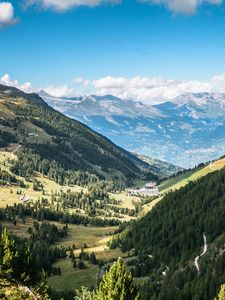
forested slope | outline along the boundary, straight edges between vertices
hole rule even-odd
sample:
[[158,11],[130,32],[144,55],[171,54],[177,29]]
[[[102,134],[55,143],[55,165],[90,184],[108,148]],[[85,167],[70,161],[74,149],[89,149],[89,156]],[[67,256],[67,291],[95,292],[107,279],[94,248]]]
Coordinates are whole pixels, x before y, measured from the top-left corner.
[[[225,209],[225,168],[220,171],[215,172],[208,175],[195,182],[191,182],[186,186],[175,192],[169,194],[149,213],[143,218],[134,224],[119,238],[113,241],[113,246],[120,245],[124,251],[134,249],[139,258],[130,263],[135,277],[143,277],[148,276],[150,281],[143,287],[143,299],[212,299],[216,294],[219,287],[225,280],[225,219],[224,215]],[[203,234],[205,234],[207,241],[207,251],[205,255],[199,258],[199,263],[200,271],[199,273],[194,262],[196,257],[202,253],[204,243]]]
[[[56,173],[60,173],[60,169],[86,171],[97,174],[103,177],[108,176],[115,179],[120,178],[129,182],[132,179],[145,177],[132,159],[128,153],[114,144],[104,137],[96,133],[81,123],[71,119],[56,111],[45,103],[37,94],[26,94],[15,88],[0,85],[0,147],[9,147],[12,143],[23,146],[20,157],[15,169],[19,172],[23,172],[25,167],[27,172],[32,169],[37,172],[36,164],[41,164],[41,168],[45,174],[52,168]],[[147,174],[147,176],[152,176],[152,174]]]

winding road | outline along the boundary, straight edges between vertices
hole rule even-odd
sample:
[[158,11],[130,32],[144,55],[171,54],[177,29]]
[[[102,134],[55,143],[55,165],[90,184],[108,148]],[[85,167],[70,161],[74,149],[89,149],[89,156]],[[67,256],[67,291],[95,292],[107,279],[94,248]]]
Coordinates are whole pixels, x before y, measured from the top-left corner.
[[197,270],[199,274],[200,270],[199,264],[198,262],[200,257],[201,257],[206,254],[208,246],[207,245],[207,241],[205,233],[203,235],[204,242],[204,246],[203,251],[200,255],[196,257],[194,262]]

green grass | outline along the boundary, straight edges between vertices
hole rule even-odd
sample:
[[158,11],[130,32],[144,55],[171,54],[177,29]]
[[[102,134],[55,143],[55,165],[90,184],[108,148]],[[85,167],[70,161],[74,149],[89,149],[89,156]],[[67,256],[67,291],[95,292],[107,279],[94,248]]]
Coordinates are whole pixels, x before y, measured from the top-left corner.
[[10,222],[2,221],[1,222],[2,227],[6,227],[9,232],[16,236],[23,238],[29,238],[28,229],[28,228],[33,226],[33,220],[30,218],[26,218],[25,220],[25,224],[23,224],[21,219],[17,218],[16,219],[17,223],[15,226],[14,224]]
[[64,239],[58,243],[58,245],[66,247],[71,245],[72,247],[73,243],[79,248],[83,247],[85,243],[88,247],[93,247],[97,245],[110,234],[113,234],[117,227],[92,227],[79,225],[75,225],[69,224],[68,227],[69,227],[68,236]]
[[170,179],[163,182],[162,183],[159,187],[160,192],[163,193],[168,193],[166,192],[177,190],[186,185],[191,181],[195,181],[208,174],[218,170],[224,167],[225,165],[225,159],[220,159],[198,170],[194,171],[190,171],[186,173],[176,177]]
[[159,189],[160,191],[164,191],[167,190],[176,185],[180,182],[187,179],[188,178],[193,174],[193,171],[190,171],[186,173],[175,177],[173,177],[169,179],[164,181],[159,185]]
[[[20,198],[22,196],[17,194],[17,191],[22,191],[22,193],[29,197],[31,201],[36,201],[44,196],[41,191],[33,191],[33,183],[26,181],[23,177],[16,176],[17,179],[24,181],[24,182],[28,188],[22,188],[14,186],[7,186],[1,187],[0,194],[0,208],[8,205],[12,206],[12,205],[20,203]],[[62,186],[51,180],[42,175],[43,174],[36,173],[35,178],[42,183],[45,193],[44,197],[51,201],[51,195],[52,191],[57,193],[62,190],[65,192],[70,189],[73,192],[78,192],[82,191],[86,193],[88,189],[78,186]],[[134,202],[140,201],[140,197],[128,197],[125,190],[120,193],[110,194],[110,197],[121,201],[121,204],[117,207],[132,209],[134,209]],[[11,159],[12,160],[16,160],[17,156],[11,152],[0,151],[0,168],[10,173],[10,167],[12,163]],[[121,220],[128,221],[134,218],[128,215],[124,215],[120,214]],[[74,211],[68,210],[70,212],[76,211],[76,208]],[[16,145],[13,146],[16,148]]]
[[53,265],[56,267],[60,267],[61,271],[61,275],[53,276],[49,277],[48,282],[49,286],[57,290],[65,290],[72,291],[76,289],[78,289],[82,286],[85,286],[89,288],[94,287],[95,288],[98,271],[98,267],[93,265],[91,265],[86,262],[85,261],[86,269],[82,270],[73,269],[71,259],[67,258],[67,259],[60,260]]

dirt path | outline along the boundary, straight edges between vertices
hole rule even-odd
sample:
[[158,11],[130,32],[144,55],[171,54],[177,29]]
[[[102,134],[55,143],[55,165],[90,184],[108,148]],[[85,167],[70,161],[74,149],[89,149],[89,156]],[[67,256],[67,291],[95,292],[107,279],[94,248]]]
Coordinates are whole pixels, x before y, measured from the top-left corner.
[[199,274],[200,270],[199,264],[198,262],[200,257],[201,257],[206,254],[208,246],[207,245],[207,241],[205,233],[203,235],[204,242],[204,246],[203,251],[200,255],[196,257],[194,262],[197,270]]
[[21,146],[20,143],[12,153],[14,154],[18,151]]

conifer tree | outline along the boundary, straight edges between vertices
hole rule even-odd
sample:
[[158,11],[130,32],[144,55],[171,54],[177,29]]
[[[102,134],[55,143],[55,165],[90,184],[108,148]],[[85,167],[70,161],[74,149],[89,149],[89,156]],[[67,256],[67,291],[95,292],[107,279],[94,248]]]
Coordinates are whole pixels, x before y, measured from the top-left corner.
[[217,298],[214,299],[217,300],[225,300],[225,284],[221,286],[220,291]]
[[96,300],[139,300],[140,298],[139,293],[133,281],[133,279],[131,273],[126,273],[124,263],[123,261],[120,257],[113,265],[103,276],[98,289],[97,289],[95,297]]
[[79,290],[76,290],[76,295],[74,299],[75,300],[94,300],[94,292],[90,291],[85,287],[81,287],[81,288],[80,292]]
[[6,228],[4,228],[2,232],[1,239],[1,243],[0,248],[1,246],[0,255],[0,275],[6,278],[10,278],[14,276],[12,275],[15,274],[17,261],[18,257],[18,252],[16,249],[14,240],[10,238],[7,232]]

